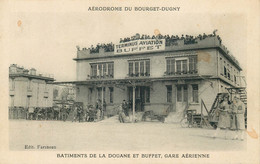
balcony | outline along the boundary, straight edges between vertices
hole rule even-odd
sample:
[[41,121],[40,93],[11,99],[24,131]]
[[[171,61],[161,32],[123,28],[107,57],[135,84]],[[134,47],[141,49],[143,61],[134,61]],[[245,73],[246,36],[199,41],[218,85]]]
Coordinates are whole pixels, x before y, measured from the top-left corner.
[[196,74],[199,72],[196,70],[193,70],[189,71],[185,71],[171,72],[166,72],[168,71],[164,72],[164,76],[168,76],[183,75],[187,75]]
[[114,75],[112,74],[108,75],[101,75],[103,76],[99,75],[88,75],[88,79],[109,79],[114,78]]
[[132,78],[137,77],[149,77],[150,75],[150,73],[146,72],[144,73],[134,73],[128,74],[128,77],[134,77]]

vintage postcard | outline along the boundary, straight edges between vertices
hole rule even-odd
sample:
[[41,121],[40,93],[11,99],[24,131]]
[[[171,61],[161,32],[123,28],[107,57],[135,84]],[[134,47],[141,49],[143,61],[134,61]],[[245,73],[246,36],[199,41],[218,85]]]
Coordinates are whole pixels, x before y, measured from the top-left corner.
[[1,47],[1,76],[3,80],[1,87],[1,154],[0,163],[251,163],[259,163],[259,21],[259,1],[208,1],[204,0],[194,1],[187,0],[167,1],[116,1],[1,1],[1,31],[0,35]]

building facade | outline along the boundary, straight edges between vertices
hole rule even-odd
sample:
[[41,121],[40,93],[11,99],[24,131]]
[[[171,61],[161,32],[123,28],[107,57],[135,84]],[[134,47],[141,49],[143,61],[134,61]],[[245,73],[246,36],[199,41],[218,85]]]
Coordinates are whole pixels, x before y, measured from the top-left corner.
[[195,109],[200,113],[202,99],[208,108],[210,108],[218,92],[227,92],[225,88],[241,86],[240,76],[241,68],[238,62],[228,51],[222,44],[220,38],[214,35],[201,38],[197,38],[191,43],[185,41],[185,39],[176,39],[170,43],[165,39],[144,39],[122,42],[115,45],[113,49],[109,51],[105,48],[101,47],[96,52],[86,48],[80,49],[78,46],[77,57],[74,59],[77,64],[77,78],[76,85],[77,89],[76,100],[84,103],[84,105],[95,104],[96,100],[99,99],[106,103],[107,112],[112,112],[124,100],[131,102],[135,108],[135,112],[142,111],[153,110],[155,113],[164,114],[165,112],[180,113],[186,108]]
[[74,84],[69,84],[63,83],[65,84],[59,83],[57,84],[56,85],[54,81],[53,90],[53,99],[54,105],[60,104],[68,102],[72,102],[71,103],[75,102],[76,94],[76,88]]
[[54,80],[53,76],[47,75],[49,76],[45,75],[35,72],[37,71],[33,68],[29,70],[22,67],[15,65],[17,64],[12,64],[9,68],[9,97],[10,95],[9,102],[9,107],[13,108],[14,107],[21,107],[25,109],[25,108],[32,107],[52,107],[53,105],[53,84],[52,84]]

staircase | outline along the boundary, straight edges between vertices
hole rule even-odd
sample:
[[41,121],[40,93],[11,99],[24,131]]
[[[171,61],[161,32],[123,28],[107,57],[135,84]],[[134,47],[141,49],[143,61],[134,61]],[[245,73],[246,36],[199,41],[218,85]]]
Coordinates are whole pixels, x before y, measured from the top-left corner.
[[231,96],[231,98],[232,100],[235,94],[239,94],[240,95],[240,99],[247,107],[247,96],[246,87],[234,87],[230,88],[227,88],[227,89]]

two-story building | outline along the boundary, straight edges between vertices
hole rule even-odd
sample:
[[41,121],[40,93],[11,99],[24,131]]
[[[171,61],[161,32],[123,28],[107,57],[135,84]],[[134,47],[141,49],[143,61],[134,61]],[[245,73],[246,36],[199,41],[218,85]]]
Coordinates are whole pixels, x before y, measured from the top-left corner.
[[9,107],[12,108],[21,108],[25,109],[31,106],[32,107],[52,107],[53,103],[53,84],[52,84],[54,80],[53,76],[49,75],[48,76],[43,74],[37,73],[36,69],[32,68],[29,70],[22,67],[15,65],[17,64],[12,64],[9,68]]
[[96,52],[86,48],[80,49],[78,46],[77,57],[74,59],[77,63],[77,80],[75,83],[77,87],[76,101],[82,101],[84,105],[95,104],[97,98],[106,102],[107,111],[113,111],[124,99],[132,103],[135,108],[134,112],[152,110],[156,113],[164,113],[167,109],[176,114],[181,112],[186,108],[196,109],[199,114],[201,101],[202,99],[208,108],[210,108],[218,92],[226,92],[226,88],[240,86],[240,71],[242,70],[238,62],[221,43],[221,39],[213,34],[209,36],[195,39],[192,43],[186,41],[182,38],[175,40],[171,43],[165,39],[141,39],[123,42],[115,44],[112,51],[101,47]]

